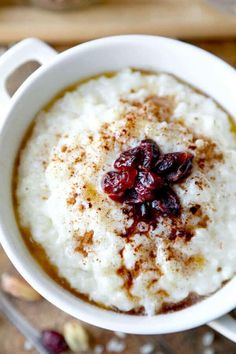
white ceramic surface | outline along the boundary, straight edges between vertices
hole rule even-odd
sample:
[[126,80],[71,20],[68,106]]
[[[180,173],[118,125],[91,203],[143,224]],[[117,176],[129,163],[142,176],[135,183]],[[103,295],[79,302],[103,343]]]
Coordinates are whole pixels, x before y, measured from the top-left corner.
[[[12,174],[15,158],[23,136],[36,113],[62,89],[82,79],[96,74],[120,69],[129,66],[142,69],[161,71],[166,71],[175,75],[207,93],[219,102],[232,116],[236,118],[236,101],[235,97],[236,79],[236,73],[234,69],[216,57],[198,48],[172,39],[150,36],[124,36],[110,37],[89,42],[70,49],[58,55],[55,51],[39,40],[33,39],[28,39],[18,44],[0,58],[0,102],[5,104],[6,108],[5,119],[1,122],[0,143],[0,240],[7,254],[17,269],[34,288],[52,303],[71,315],[94,325],[112,330],[140,334],[154,334],[176,332],[191,328],[208,322],[226,313],[236,306],[236,277],[216,293],[201,302],[181,311],[151,317],[126,315],[104,310],[81,300],[64,290],[45,274],[30,255],[23,242],[14,217],[11,188]],[[28,60],[37,60],[43,64],[40,68],[29,77],[18,90],[10,101],[5,91],[5,78],[17,67]]]

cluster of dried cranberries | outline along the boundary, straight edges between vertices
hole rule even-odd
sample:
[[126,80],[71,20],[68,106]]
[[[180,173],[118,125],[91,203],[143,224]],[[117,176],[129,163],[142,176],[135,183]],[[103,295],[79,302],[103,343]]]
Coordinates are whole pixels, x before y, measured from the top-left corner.
[[117,171],[111,171],[105,174],[103,178],[102,185],[104,192],[108,194],[111,199],[115,201],[133,206],[136,215],[142,220],[153,220],[159,215],[178,215],[180,211],[180,205],[179,198],[171,187],[172,184],[177,183],[187,177],[191,172],[193,155],[189,153],[181,152],[162,154],[157,144],[151,139],[141,140],[140,145],[136,147],[123,152],[114,163],[114,167]]

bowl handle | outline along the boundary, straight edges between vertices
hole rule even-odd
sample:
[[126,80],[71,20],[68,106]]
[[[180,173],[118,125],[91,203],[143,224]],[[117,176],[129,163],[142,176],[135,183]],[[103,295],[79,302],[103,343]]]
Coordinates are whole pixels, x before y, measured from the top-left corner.
[[38,39],[32,38],[23,40],[12,47],[5,53],[0,57],[0,98],[1,110],[4,109],[4,111],[8,108],[10,99],[10,97],[6,89],[6,81],[10,74],[11,74],[18,68],[22,65],[28,62],[33,60],[39,62],[39,64],[43,64],[47,63],[57,55],[56,51],[45,43]]
[[209,326],[218,332],[232,341],[236,343],[236,321],[233,317],[228,314],[207,324],[209,325]]

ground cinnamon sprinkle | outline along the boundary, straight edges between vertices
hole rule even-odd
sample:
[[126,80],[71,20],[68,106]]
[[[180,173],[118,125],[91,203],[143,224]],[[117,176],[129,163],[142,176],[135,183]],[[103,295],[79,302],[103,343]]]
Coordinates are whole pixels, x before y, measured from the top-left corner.
[[83,212],[85,209],[85,208],[83,204],[79,204],[78,207],[79,212]]
[[[163,289],[159,289],[161,290],[158,290],[156,294],[158,295],[156,296],[159,296],[163,298],[170,296],[169,295],[167,291]],[[153,279],[155,283],[155,281],[157,279]]]
[[199,204],[196,204],[190,207],[190,211],[194,216],[196,214],[201,207]]
[[[129,269],[124,265],[123,260],[123,254],[124,248],[121,249],[119,253],[121,257],[121,262],[122,264],[117,271],[117,275],[121,277],[124,281],[123,286],[127,293],[129,297],[133,297],[131,290],[134,280],[140,275],[149,272],[154,272],[156,276],[155,281],[151,282],[148,286],[150,287],[159,280],[162,274],[161,271],[156,262],[156,246],[155,241],[151,239],[147,233],[146,237],[150,240],[146,243],[141,243],[133,248],[133,253],[139,258],[134,264],[134,266]],[[132,245],[135,240],[129,239],[129,243]]]
[[74,160],[74,164],[77,164],[83,162],[83,160],[84,160],[86,156],[86,152],[83,150],[80,151],[80,156],[76,157]]
[[174,102],[174,98],[170,96],[164,96],[160,97],[160,96],[153,95],[145,98],[144,102],[136,101],[138,100],[133,100],[133,101],[125,99],[121,99],[121,102],[128,105],[128,110],[130,106],[134,109],[129,113],[133,112],[139,115],[140,116],[146,117],[146,119],[153,120],[154,118],[158,121],[160,122],[164,121],[169,122],[171,117],[172,116],[175,104]]
[[73,193],[67,200],[67,204],[70,205],[74,205],[76,203],[76,199],[78,195],[77,193]]
[[76,238],[77,245],[74,250],[76,251],[74,252],[80,252],[83,256],[87,257],[88,255],[88,251],[86,248],[87,246],[91,246],[93,243],[93,238],[94,232],[92,229],[91,231],[85,232],[86,233],[82,236],[78,236],[80,235],[75,236]]
[[145,108],[147,112],[148,113],[152,113],[159,122],[166,121],[164,122],[169,122],[170,119],[173,113],[174,105],[174,101],[173,97],[168,96],[160,97],[153,95],[154,96],[150,96],[145,99],[145,103],[146,107]]
[[201,228],[205,228],[207,227],[210,220],[211,219],[207,216],[209,215],[204,214],[206,215],[203,215],[199,222],[198,221],[197,226]]
[[131,271],[129,271],[123,264],[117,271],[117,275],[121,276],[124,281],[123,287],[128,291],[129,291],[132,286],[133,282],[133,277]]
[[209,171],[210,169],[214,168],[216,163],[223,163],[224,161],[223,153],[222,153],[214,142],[209,138],[203,137],[204,145],[201,147],[197,147],[196,152],[196,162],[199,168],[205,172]]
[[160,97],[154,95],[146,98],[144,102],[136,101],[132,101],[124,99],[120,99],[121,103],[125,104],[125,112],[123,117],[125,120],[125,126],[121,129],[115,132],[111,131],[108,123],[103,123],[99,131],[101,147],[107,154],[110,151],[114,150],[115,143],[121,147],[126,144],[135,132],[138,122],[140,119],[156,121],[169,121],[173,112],[174,106],[174,99],[168,96]]
[[62,145],[61,150],[61,152],[66,152],[67,148],[67,146],[66,145]]

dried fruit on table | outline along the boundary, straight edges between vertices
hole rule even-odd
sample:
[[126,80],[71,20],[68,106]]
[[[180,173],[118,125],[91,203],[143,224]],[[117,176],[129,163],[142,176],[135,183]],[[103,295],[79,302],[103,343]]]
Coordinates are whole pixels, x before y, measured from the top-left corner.
[[42,333],[42,338],[41,338],[43,346],[50,351],[50,354],[57,354],[64,353],[68,348],[68,346],[63,335],[60,333],[54,330],[48,330],[43,330]]
[[64,336],[69,347],[72,351],[76,352],[81,351],[85,351],[89,350],[89,337],[88,333],[84,327],[77,321],[69,321],[65,323],[64,328]]

